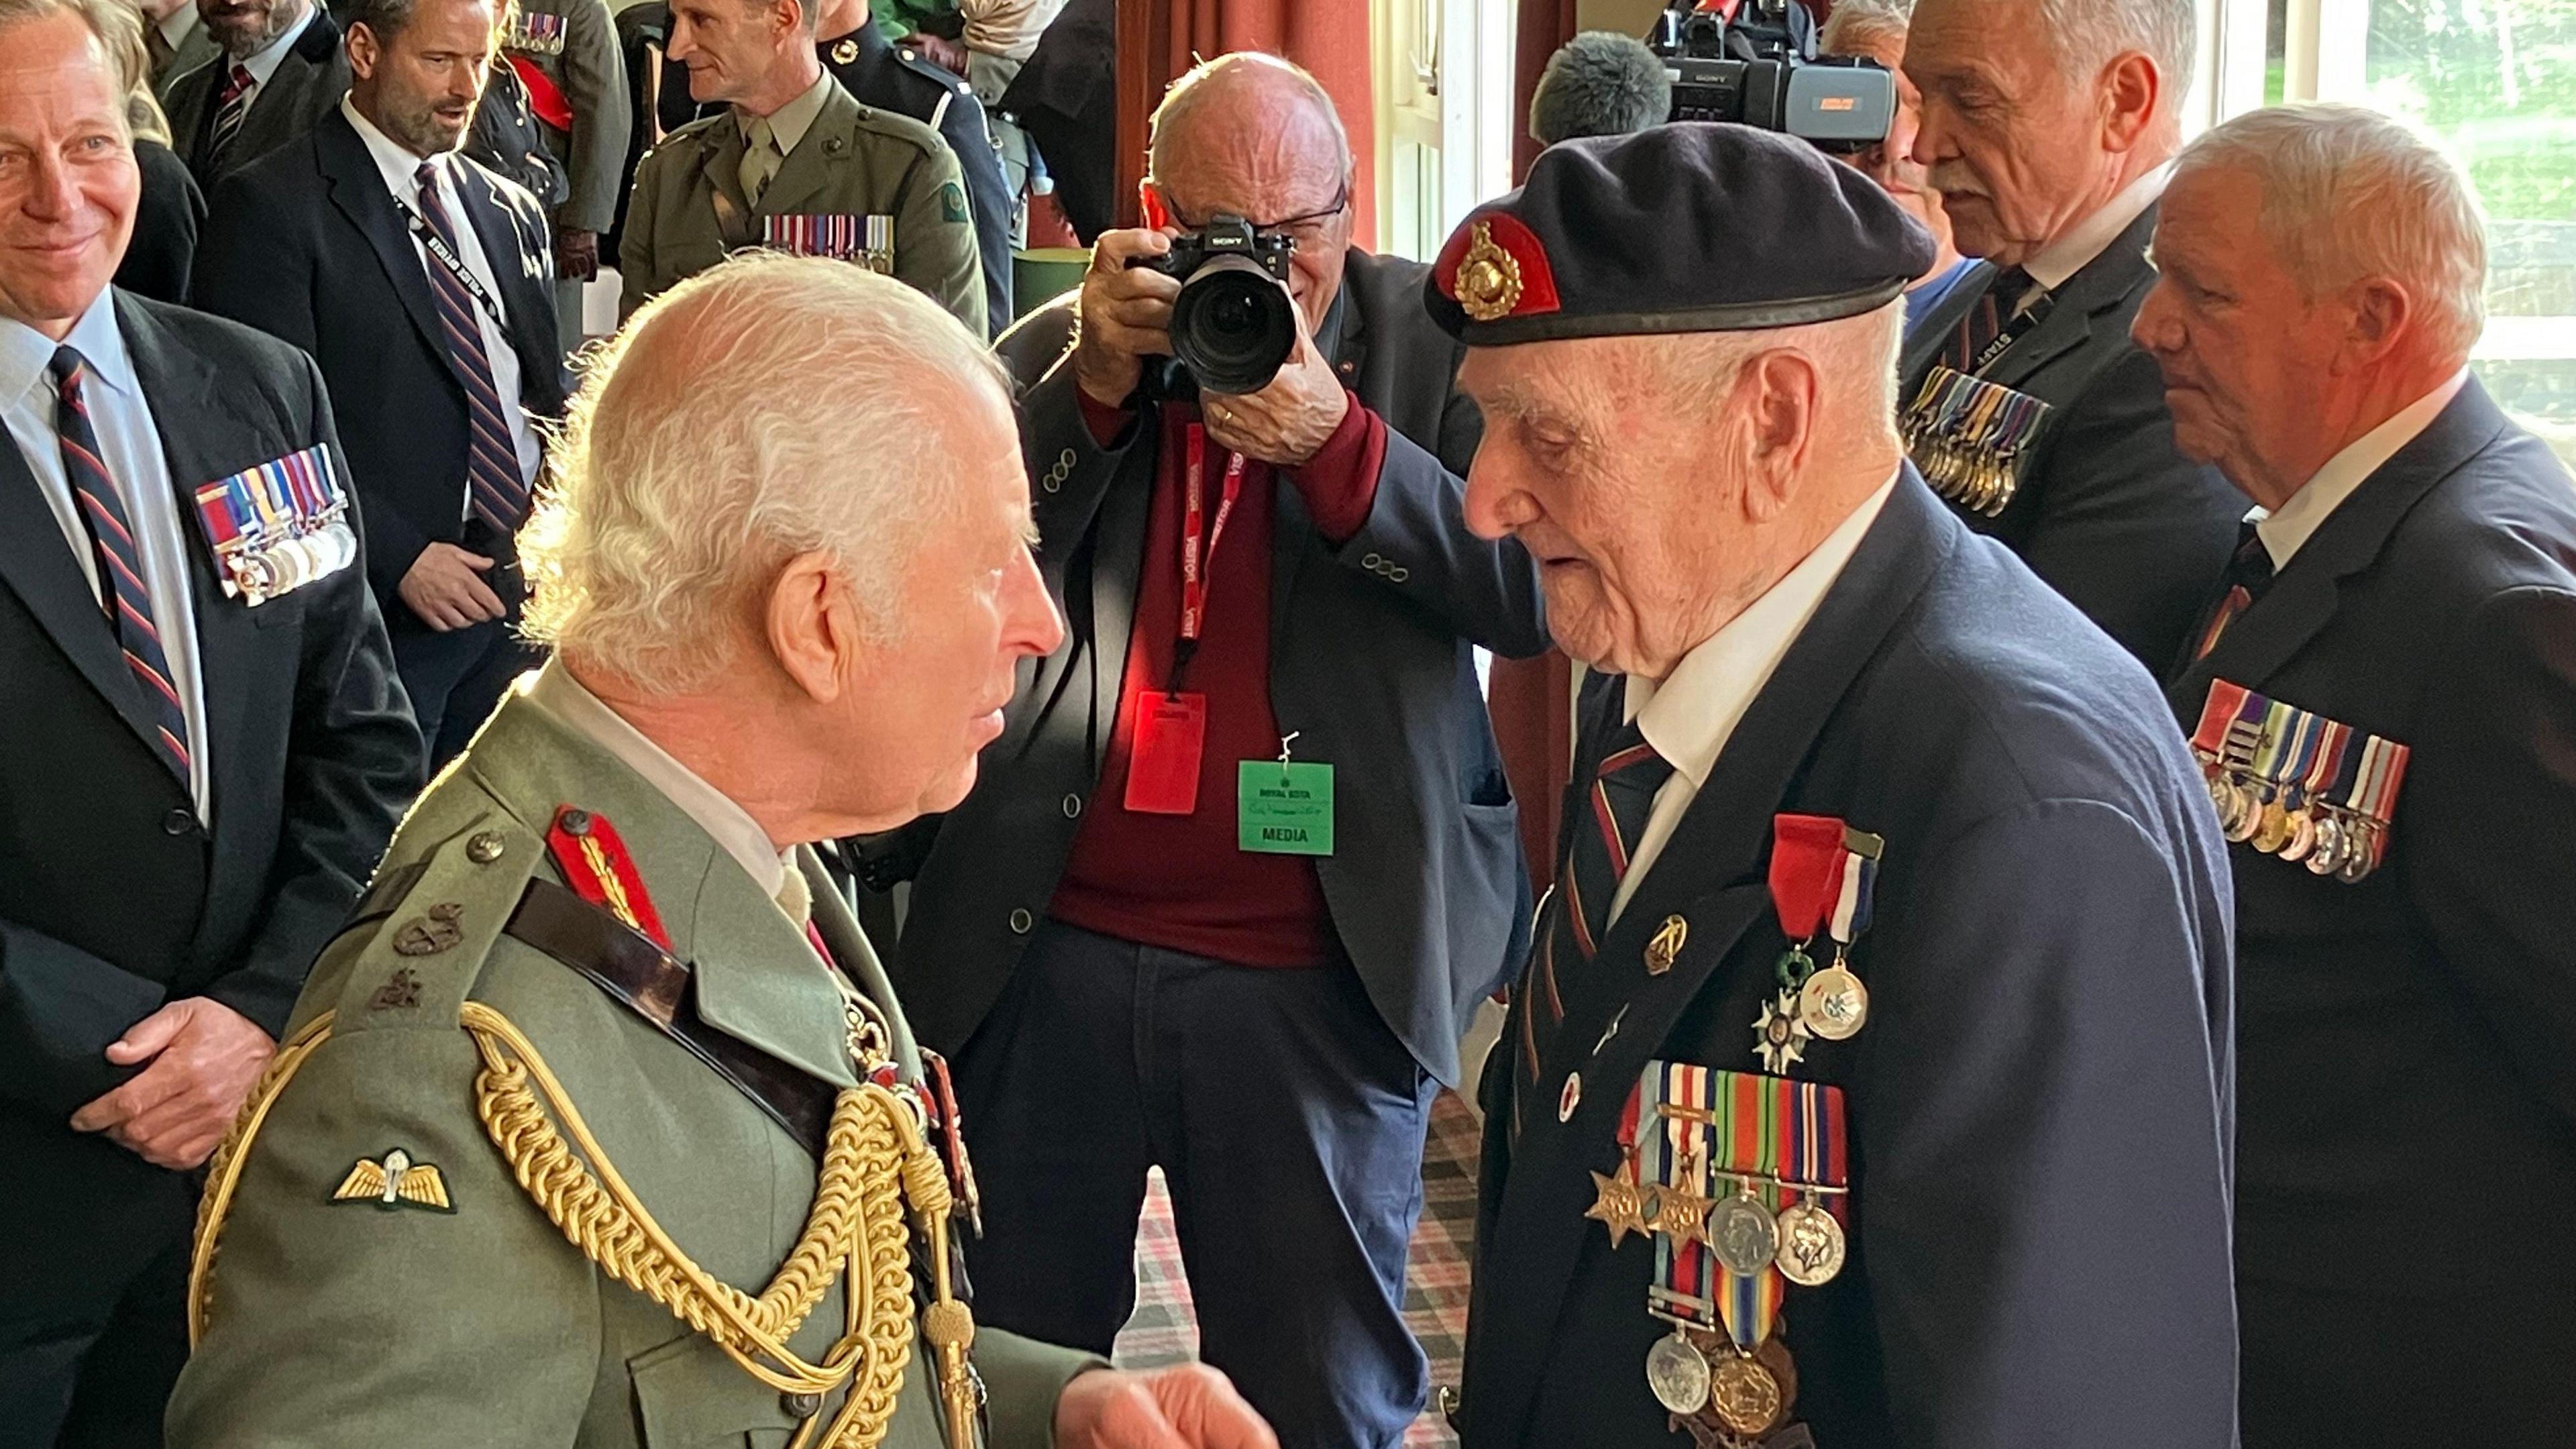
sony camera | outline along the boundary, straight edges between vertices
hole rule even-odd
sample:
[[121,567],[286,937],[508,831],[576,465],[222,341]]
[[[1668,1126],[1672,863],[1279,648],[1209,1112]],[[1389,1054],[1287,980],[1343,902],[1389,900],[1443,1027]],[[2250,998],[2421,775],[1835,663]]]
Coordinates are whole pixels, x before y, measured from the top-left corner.
[[1658,19],[1648,45],[1664,59],[1672,85],[1671,120],[1738,123],[1789,135],[1831,152],[1854,152],[1885,142],[1892,127],[1897,99],[1893,74],[1871,60],[1813,55],[1813,28],[1798,0],[1677,0]]
[[1149,399],[1194,401],[1200,389],[1231,395],[1251,394],[1265,388],[1294,353],[1299,329],[1288,284],[1294,241],[1285,234],[1261,231],[1241,217],[1219,213],[1200,230],[1175,237],[1165,256],[1132,258],[1127,265],[1158,270],[1182,282],[1168,329],[1174,356],[1148,360],[1144,385]]

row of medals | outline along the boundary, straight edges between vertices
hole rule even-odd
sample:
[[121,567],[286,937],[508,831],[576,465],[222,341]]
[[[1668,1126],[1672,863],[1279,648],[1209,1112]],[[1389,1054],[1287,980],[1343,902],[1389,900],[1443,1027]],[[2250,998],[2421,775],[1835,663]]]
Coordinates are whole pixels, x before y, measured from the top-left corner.
[[2304,866],[2315,875],[2336,877],[2349,885],[2371,872],[2383,825],[2367,817],[2312,800],[2294,809],[2283,804],[2276,786],[2220,767],[2209,771],[2209,786],[2226,839]]
[[353,531],[324,524],[305,533],[273,540],[261,546],[232,553],[227,562],[235,586],[253,606],[347,567],[356,557],[356,543]]
[[2017,492],[2020,473],[2016,455],[2004,455],[1932,432],[1928,423],[1909,424],[1906,451],[1938,493],[1965,508],[1990,518],[1999,515]]

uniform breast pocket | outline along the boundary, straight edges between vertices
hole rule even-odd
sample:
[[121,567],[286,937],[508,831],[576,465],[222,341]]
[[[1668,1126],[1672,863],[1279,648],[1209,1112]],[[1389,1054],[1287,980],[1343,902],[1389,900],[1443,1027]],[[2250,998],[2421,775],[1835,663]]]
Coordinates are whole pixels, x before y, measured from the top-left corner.
[[692,1334],[633,1357],[627,1365],[633,1387],[640,1443],[648,1449],[785,1449],[793,1434],[777,1393],[744,1373],[710,1342]]

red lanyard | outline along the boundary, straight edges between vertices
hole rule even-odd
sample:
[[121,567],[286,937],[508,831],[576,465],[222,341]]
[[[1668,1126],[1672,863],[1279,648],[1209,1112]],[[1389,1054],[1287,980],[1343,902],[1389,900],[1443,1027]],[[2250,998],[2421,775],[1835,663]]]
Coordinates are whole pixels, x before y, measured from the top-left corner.
[[1182,598],[1176,664],[1187,662],[1201,636],[1208,604],[1208,581],[1226,526],[1241,493],[1246,461],[1240,453],[1228,454],[1220,505],[1202,546],[1202,530],[1205,520],[1206,435],[1203,426],[1193,422],[1186,427],[1187,449],[1184,494],[1184,524],[1181,541]]

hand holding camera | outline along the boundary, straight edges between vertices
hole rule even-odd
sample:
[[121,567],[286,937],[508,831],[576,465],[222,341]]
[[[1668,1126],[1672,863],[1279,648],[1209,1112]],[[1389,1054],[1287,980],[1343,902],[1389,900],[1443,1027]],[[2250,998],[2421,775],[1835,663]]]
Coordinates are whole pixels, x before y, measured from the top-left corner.
[[1299,468],[1312,460],[1339,427],[1353,401],[1328,360],[1318,351],[1300,312],[1289,309],[1296,327],[1294,351],[1268,384],[1249,394],[1227,394],[1203,389],[1201,399],[1208,436],[1228,450],[1282,468]]
[[1138,388],[1148,359],[1170,356],[1172,347],[1168,333],[1174,302],[1181,290],[1181,281],[1151,266],[1134,265],[1168,256],[1173,239],[1155,230],[1112,230],[1098,236],[1080,294],[1078,338],[1072,360],[1075,378],[1084,394],[1106,407],[1125,408]]

